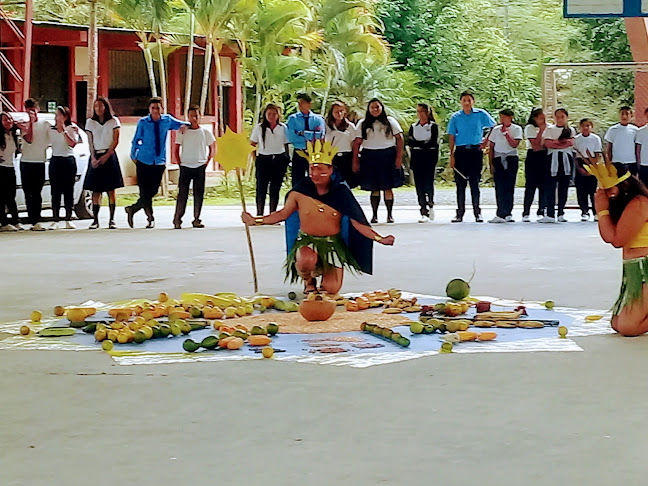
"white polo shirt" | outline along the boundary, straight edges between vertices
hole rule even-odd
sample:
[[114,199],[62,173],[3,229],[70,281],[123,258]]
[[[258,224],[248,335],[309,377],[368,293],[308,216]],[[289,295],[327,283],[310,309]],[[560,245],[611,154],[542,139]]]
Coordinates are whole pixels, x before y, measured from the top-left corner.
[[587,137],[582,134],[578,134],[574,139],[574,147],[577,151],[576,156],[582,155],[586,157],[589,155],[593,156],[598,153],[602,153],[602,143],[601,138],[597,135],[592,133]]
[[285,145],[289,143],[286,133],[286,125],[279,123],[273,130],[268,127],[265,131],[265,141],[263,136],[261,124],[259,122],[254,128],[250,137],[250,141],[257,144],[257,155],[280,155],[285,153],[286,149]]
[[[502,131],[503,126],[500,124],[493,128],[487,139],[494,143],[494,149],[495,154],[508,155],[518,155],[518,147],[512,147]],[[522,140],[523,136],[523,131],[521,126],[515,124],[511,124],[508,130],[509,130],[509,136],[515,140]]]
[[605,141],[611,143],[612,143],[612,162],[628,164],[636,163],[635,142],[636,133],[638,129],[635,125],[631,124],[624,126],[620,124],[616,124],[609,128],[605,136]]
[[[548,125],[543,133],[543,140],[559,140],[560,137],[563,131],[564,127],[559,127],[555,125]],[[548,149],[548,153],[551,154],[558,152],[562,152],[568,154],[573,154],[573,148],[571,147],[561,149]],[[576,136],[575,128],[569,126],[572,138]]]
[[185,133],[178,132],[176,136],[176,145],[181,145],[180,165],[190,168],[196,168],[200,167],[208,162],[209,148],[215,141],[214,135],[211,130],[205,127],[199,127],[195,129],[188,127]]
[[89,118],[86,122],[85,130],[91,133],[95,152],[103,152],[109,149],[113,142],[114,130],[119,129],[121,125],[119,120],[117,117],[113,117],[102,124],[95,120]]
[[64,132],[67,133],[72,140],[78,140],[78,136],[75,130],[75,126],[70,125],[65,127],[63,132],[59,132],[54,126],[51,129],[50,139],[52,148],[52,156],[65,157],[74,156],[74,150],[67,142]]
[[645,125],[637,130],[635,139],[635,143],[640,145],[641,148],[640,153],[640,166],[648,166],[648,125]]
[[332,146],[338,149],[338,153],[345,153],[352,152],[354,142],[357,137],[357,127],[352,123],[348,121],[348,125],[344,131],[339,130],[335,125],[333,129],[326,123],[325,140],[330,141]]
[[388,135],[386,133],[385,127],[382,123],[375,121],[372,128],[367,130],[366,139],[362,138],[362,126],[364,119],[360,120],[357,126],[357,132],[356,137],[362,139],[362,144],[362,148],[365,149],[377,150],[390,148],[396,146],[396,135],[401,134],[402,130],[398,122],[395,118],[388,116],[388,120],[391,126],[392,134]]
[[6,145],[4,150],[0,149],[0,166],[7,167],[14,167],[14,160],[16,149],[16,144],[13,137],[10,132],[5,135],[5,141]]
[[39,120],[34,123],[32,129],[32,143],[28,143],[23,137],[22,144],[22,153],[21,162],[34,163],[44,163],[47,159],[47,149],[51,144],[51,138],[52,126],[48,121]]

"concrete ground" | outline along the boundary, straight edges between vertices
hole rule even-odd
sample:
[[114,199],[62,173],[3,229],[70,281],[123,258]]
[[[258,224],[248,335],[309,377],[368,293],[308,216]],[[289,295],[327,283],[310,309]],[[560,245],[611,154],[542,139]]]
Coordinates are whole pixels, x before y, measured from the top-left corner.
[[[233,484],[305,485],[448,484],[454,485],[643,484],[648,468],[643,456],[646,390],[642,364],[648,350],[648,340],[609,336],[577,339],[584,353],[445,355],[361,370],[270,361],[121,367],[103,353],[0,351],[0,412],[0,482],[1,486]],[[134,297],[155,297],[161,290],[176,295],[183,291],[253,293],[246,242],[236,208],[206,208],[206,229],[170,230],[172,208],[157,208],[157,229],[132,229],[85,231],[89,222],[80,222],[78,231],[0,234],[1,302],[0,321],[26,318],[32,309],[79,303],[89,299],[109,301]],[[609,308],[617,294],[620,276],[620,253],[600,241],[594,223],[578,223],[578,211],[568,211],[569,224],[506,224],[450,224],[452,207],[437,208],[437,221],[428,225],[416,224],[417,210],[401,206],[395,211],[396,225],[378,224],[378,232],[396,235],[396,246],[375,248],[375,275],[348,279],[343,290],[350,291],[395,287],[428,294],[443,294],[445,283],[453,277],[469,278],[475,266],[472,294],[531,300],[554,299],[558,305],[597,309]],[[291,289],[282,283],[283,227],[252,228],[262,293],[284,294]],[[487,207],[483,215],[492,217],[495,209]]]

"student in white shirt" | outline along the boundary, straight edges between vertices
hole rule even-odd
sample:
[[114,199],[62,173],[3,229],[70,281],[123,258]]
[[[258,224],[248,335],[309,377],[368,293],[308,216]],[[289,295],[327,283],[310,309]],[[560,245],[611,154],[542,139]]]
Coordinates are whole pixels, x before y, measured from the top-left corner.
[[[639,166],[639,179],[646,185],[648,185],[648,124],[647,124],[637,130],[635,139],[636,147],[636,152],[637,162]],[[648,116],[648,107],[644,113],[647,118]]]
[[545,179],[545,193],[546,215],[538,221],[544,223],[556,223],[556,190],[558,194],[558,222],[567,222],[564,211],[568,196],[568,191],[572,173],[574,160],[573,153],[574,138],[576,134],[575,130],[568,125],[568,113],[566,109],[560,108],[554,112],[555,124],[546,128],[544,135],[544,143],[548,150],[549,161],[548,166],[548,172]]
[[402,157],[404,142],[400,125],[395,118],[387,115],[383,102],[375,98],[369,102],[365,117],[359,123],[354,148],[353,163],[354,171],[359,173],[360,187],[364,190],[371,192],[370,200],[373,212],[371,223],[378,223],[377,215],[380,202],[380,192],[383,192],[385,205],[387,209],[387,223],[394,223],[392,212],[394,203],[393,188],[400,187],[404,182],[402,163]]
[[63,198],[65,210],[65,229],[77,229],[72,220],[74,201],[74,185],[76,180],[77,168],[73,149],[78,142],[78,127],[72,123],[70,109],[59,105],[56,110],[56,124],[51,129],[51,138],[52,155],[49,165],[49,177],[51,189],[52,209],[54,221],[48,229],[59,229],[61,199]]
[[607,142],[606,153],[608,160],[614,163],[624,164],[629,171],[635,176],[638,172],[638,166],[636,158],[636,154],[635,139],[638,128],[631,122],[633,115],[633,111],[629,106],[624,106],[620,109],[619,116],[620,122],[609,128],[605,136],[605,141]]
[[497,207],[496,215],[489,223],[502,223],[513,222],[512,213],[514,202],[514,194],[519,164],[518,147],[523,137],[522,127],[513,123],[514,115],[513,110],[505,109],[499,113],[500,124],[494,127],[488,136],[488,149],[491,173],[494,179]]
[[358,181],[357,174],[353,172],[353,147],[357,133],[357,127],[347,119],[348,108],[342,101],[334,101],[331,105],[326,119],[325,134],[325,139],[330,142],[332,146],[338,149],[332,165],[336,168],[339,175],[352,189],[358,186]]
[[94,220],[89,229],[99,229],[99,222],[98,218],[102,196],[104,192],[108,193],[110,214],[109,223],[109,229],[116,229],[116,224],[114,218],[116,206],[115,190],[124,186],[121,169],[116,153],[116,148],[119,142],[120,132],[120,121],[113,113],[109,102],[106,98],[98,97],[93,104],[93,116],[86,121],[86,131],[88,135],[91,154],[83,189],[92,191],[93,214]]
[[200,126],[200,108],[192,104],[187,113],[190,126],[181,128],[176,136],[175,155],[175,162],[180,164],[180,170],[178,186],[178,193],[174,221],[174,229],[182,229],[182,219],[185,213],[188,199],[190,185],[193,180],[194,216],[192,224],[194,228],[205,228],[200,218],[204,197],[207,164],[213,158],[215,138],[211,130]]
[[[17,127],[13,119],[9,113],[2,112],[0,115],[0,232],[17,231],[22,228],[19,223],[18,216],[18,211],[16,201],[16,177],[14,163],[15,157],[18,152],[18,142]],[[11,215],[11,219],[7,218]]]
[[434,219],[434,183],[439,152],[438,126],[435,122],[433,113],[428,105],[420,102],[417,106],[418,121],[410,126],[407,143],[410,148],[411,154],[410,165],[413,171],[416,189],[421,216],[418,223],[427,223]]
[[22,147],[22,153],[20,165],[21,183],[23,189],[28,216],[28,220],[32,231],[43,231],[47,229],[40,223],[42,206],[42,190],[45,183],[45,165],[47,158],[47,150],[50,145],[51,127],[50,122],[38,120],[39,104],[31,97],[24,104],[25,110],[28,114],[29,120],[25,126],[21,127]]
[[547,149],[544,144],[544,132],[547,128],[546,117],[542,108],[534,108],[531,113],[524,132],[527,143],[528,150],[525,162],[525,187],[522,222],[530,222],[530,213],[536,191],[538,192],[538,207],[537,214],[538,218],[544,217],[546,205],[544,199],[544,182],[548,169],[549,162]]
[[254,153],[256,168],[256,195],[257,217],[261,217],[264,213],[266,197],[269,192],[269,208],[271,213],[276,212],[279,202],[281,189],[290,160],[288,154],[288,141],[286,124],[281,123],[281,109],[273,104],[268,104],[265,108],[262,117],[262,121],[255,126],[251,135],[251,144],[258,149]]
[[596,177],[592,175],[584,169],[584,164],[593,158],[598,157],[602,154],[602,142],[600,137],[593,132],[594,126],[592,120],[586,118],[580,121],[580,133],[574,139],[574,149],[576,153],[575,174],[575,181],[578,203],[581,210],[581,221],[589,221],[589,211],[591,210],[595,220],[598,220],[595,208],[595,195],[597,188],[597,182]]

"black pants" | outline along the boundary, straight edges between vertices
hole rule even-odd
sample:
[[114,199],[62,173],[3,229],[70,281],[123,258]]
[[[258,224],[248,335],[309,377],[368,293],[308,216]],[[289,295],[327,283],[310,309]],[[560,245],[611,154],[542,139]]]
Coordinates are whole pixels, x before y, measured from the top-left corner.
[[270,214],[278,209],[281,187],[283,183],[289,162],[289,157],[285,154],[278,154],[276,155],[258,155],[256,161],[256,197],[257,215],[262,216],[264,212],[266,197],[269,193]]
[[536,191],[538,192],[538,206],[537,215],[540,216],[544,215],[546,203],[545,202],[544,180],[546,175],[548,162],[548,155],[546,150],[536,152],[528,150],[525,165],[525,184],[524,203],[523,216],[529,216],[535,195]]
[[422,216],[429,216],[429,208],[434,207],[434,184],[438,159],[438,151],[434,150],[412,149],[411,155],[410,166],[413,171],[415,184],[420,211]]
[[[556,191],[558,195],[558,216],[563,216],[565,207],[568,197],[568,191],[571,178],[571,175],[565,173],[563,162],[563,158],[568,156],[563,153],[559,153],[559,159],[558,170],[556,176],[552,176],[550,172],[550,163],[548,166],[547,176],[545,180],[545,201],[547,206],[546,211],[546,216],[553,218],[557,215],[555,213],[556,201]],[[574,167],[570,156],[570,161],[573,171]]]
[[153,200],[159,189],[165,169],[165,165],[148,165],[138,161],[136,163],[136,171],[139,189],[139,200],[130,207],[133,214],[143,208],[149,221],[154,221],[153,210]]
[[493,171],[497,206],[497,216],[504,219],[508,216],[512,216],[514,201],[514,194],[519,164],[519,156],[506,156],[507,166],[505,170],[501,157],[494,158],[493,162],[494,172]]
[[642,165],[639,169],[639,178],[644,184],[648,186],[648,166],[644,166]]
[[[465,192],[469,183],[472,199],[473,212],[476,217],[481,214],[480,205],[480,190],[479,185],[481,180],[481,176],[483,160],[483,151],[478,147],[464,147],[460,146],[455,149],[455,181],[457,188],[457,217],[463,218],[466,209],[465,205],[466,197]],[[459,175],[458,170],[465,178]]]
[[308,160],[298,154],[296,149],[293,153],[292,162],[292,187],[294,187],[303,180],[308,177],[309,165]]
[[45,163],[37,162],[21,162],[20,166],[21,178],[21,183],[25,197],[25,202],[28,214],[28,223],[34,225],[39,223],[41,217],[42,201],[42,191],[45,181]]
[[74,156],[63,157],[57,156],[52,156],[49,165],[49,177],[51,189],[51,199],[53,216],[55,221],[60,221],[60,212],[61,200],[63,197],[66,216],[66,221],[71,221],[74,203],[74,186],[77,172],[76,163]]
[[[0,166],[0,226],[11,224],[15,225],[19,223],[18,216],[18,211],[16,201],[16,176],[14,167]],[[7,218],[11,215],[11,219]]]
[[575,184],[578,203],[582,214],[589,214],[590,208],[594,216],[596,213],[594,202],[594,198],[597,187],[597,181],[595,177],[591,175],[584,176],[576,169],[575,178]]
[[206,172],[207,163],[197,168],[186,167],[181,165],[179,174],[178,191],[174,220],[174,224],[181,224],[185,213],[189,194],[190,183],[193,181],[194,215],[194,222],[200,223],[200,216],[203,204],[205,188]]

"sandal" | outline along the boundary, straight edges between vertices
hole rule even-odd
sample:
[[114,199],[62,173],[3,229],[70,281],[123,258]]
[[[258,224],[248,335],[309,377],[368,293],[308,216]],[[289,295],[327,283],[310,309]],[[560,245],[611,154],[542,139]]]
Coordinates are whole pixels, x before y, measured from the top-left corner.
[[304,285],[304,294],[309,294],[315,292],[317,292],[317,283],[316,279],[313,278],[309,280],[305,280]]

